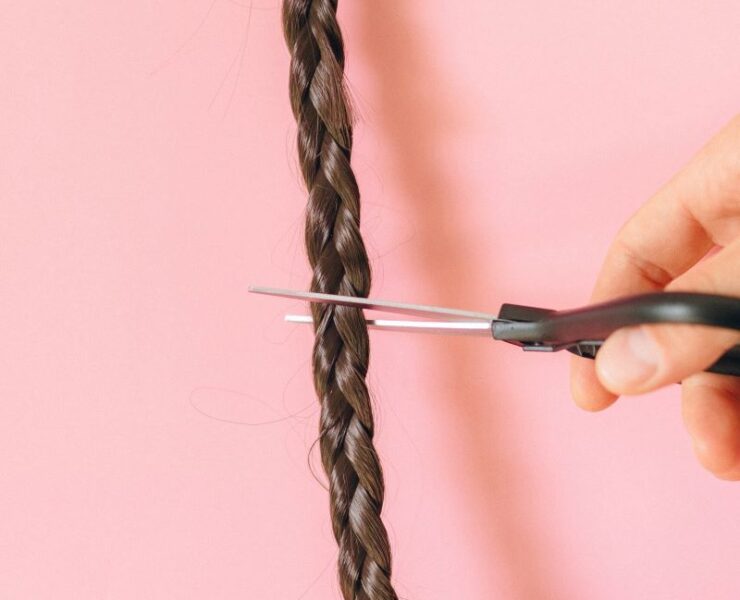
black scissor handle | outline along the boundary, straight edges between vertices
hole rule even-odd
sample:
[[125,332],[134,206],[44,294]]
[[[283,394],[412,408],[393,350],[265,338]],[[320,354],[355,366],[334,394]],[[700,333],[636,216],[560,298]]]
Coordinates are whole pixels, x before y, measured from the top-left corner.
[[[697,293],[673,292],[661,292],[621,298],[612,301],[571,310],[560,311],[509,304],[502,305],[498,317],[510,322],[494,322],[492,329],[494,338],[516,344],[527,350],[538,350],[551,351],[563,349],[588,358],[594,358],[602,342],[612,333],[618,329],[626,326],[653,323],[695,324],[740,330],[740,298]],[[709,371],[740,376],[740,346],[735,346],[710,367]]]

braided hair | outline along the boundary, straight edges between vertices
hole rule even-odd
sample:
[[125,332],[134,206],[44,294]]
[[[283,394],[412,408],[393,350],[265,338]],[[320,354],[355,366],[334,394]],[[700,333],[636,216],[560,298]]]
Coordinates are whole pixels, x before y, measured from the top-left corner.
[[[338,0],[283,0],[283,23],[285,38],[291,54],[289,86],[292,111],[297,122],[297,144],[300,166],[308,193],[304,242],[313,273],[310,290],[316,292],[366,297],[370,291],[371,273],[367,252],[360,232],[360,199],[358,186],[350,162],[352,143],[352,118],[344,82],[344,45],[336,16]],[[362,311],[356,308],[313,303],[311,307],[315,334],[313,350],[313,382],[320,404],[320,448],[323,467],[329,479],[330,509],[334,536],[338,544],[338,572],[341,591],[345,600],[398,600],[391,582],[391,557],[387,533],[380,517],[384,495],[383,473],[373,442],[374,426],[372,409],[366,381],[369,357],[368,331]]]

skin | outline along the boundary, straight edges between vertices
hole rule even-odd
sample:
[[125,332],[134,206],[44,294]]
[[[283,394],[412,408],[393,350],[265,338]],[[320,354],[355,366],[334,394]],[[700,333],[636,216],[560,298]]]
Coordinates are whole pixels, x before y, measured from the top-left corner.
[[[692,158],[690,162],[630,218],[611,245],[597,279],[591,301],[599,302],[627,295],[661,290],[702,292],[740,297],[740,118],[738,114]],[[587,411],[602,410],[613,404],[620,395],[644,394],[673,383],[681,382],[682,416],[698,459],[704,467],[720,479],[740,481],[740,378],[702,372],[731,347],[740,343],[740,331],[689,325],[643,325],[618,330],[605,341],[595,361],[574,357],[571,363],[571,391],[576,404]]]

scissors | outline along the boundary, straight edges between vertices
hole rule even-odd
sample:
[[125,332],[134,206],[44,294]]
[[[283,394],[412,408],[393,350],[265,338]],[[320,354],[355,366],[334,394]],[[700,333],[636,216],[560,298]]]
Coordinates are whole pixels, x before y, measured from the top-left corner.
[[[521,347],[525,351],[551,352],[564,350],[585,358],[594,359],[605,339],[619,328],[636,325],[664,323],[701,325],[740,330],[740,298],[700,293],[674,292],[659,292],[624,297],[611,301],[568,310],[554,310],[506,303],[502,305],[497,315],[480,312],[367,298],[252,286],[249,292],[416,317],[422,317],[413,320],[391,319],[365,319],[369,328],[385,330],[490,337]],[[740,345],[736,345],[706,370],[718,374],[740,376]],[[286,315],[286,322],[313,323],[312,317],[307,315]]]

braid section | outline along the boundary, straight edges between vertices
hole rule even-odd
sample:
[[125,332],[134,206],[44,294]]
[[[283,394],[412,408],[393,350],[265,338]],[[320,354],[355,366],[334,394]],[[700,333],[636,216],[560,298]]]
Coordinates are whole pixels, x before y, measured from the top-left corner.
[[[337,0],[283,0],[283,22],[285,38],[291,54],[289,89],[292,109],[297,122],[297,145],[301,170],[308,192],[305,240],[309,261],[313,271],[310,289],[315,292],[367,297],[371,283],[371,271],[365,246],[360,233],[360,194],[350,163],[352,140],[351,114],[344,84],[344,50],[342,36],[336,17]],[[391,557],[387,532],[380,518],[384,495],[383,475],[373,442],[374,423],[366,379],[369,357],[369,344],[367,328],[361,309],[314,303],[311,308],[314,322],[313,372],[314,386],[321,406],[320,427],[320,446],[323,467],[329,479],[330,507],[334,535],[339,546],[338,571],[341,590],[345,600],[398,600],[391,583]]]

